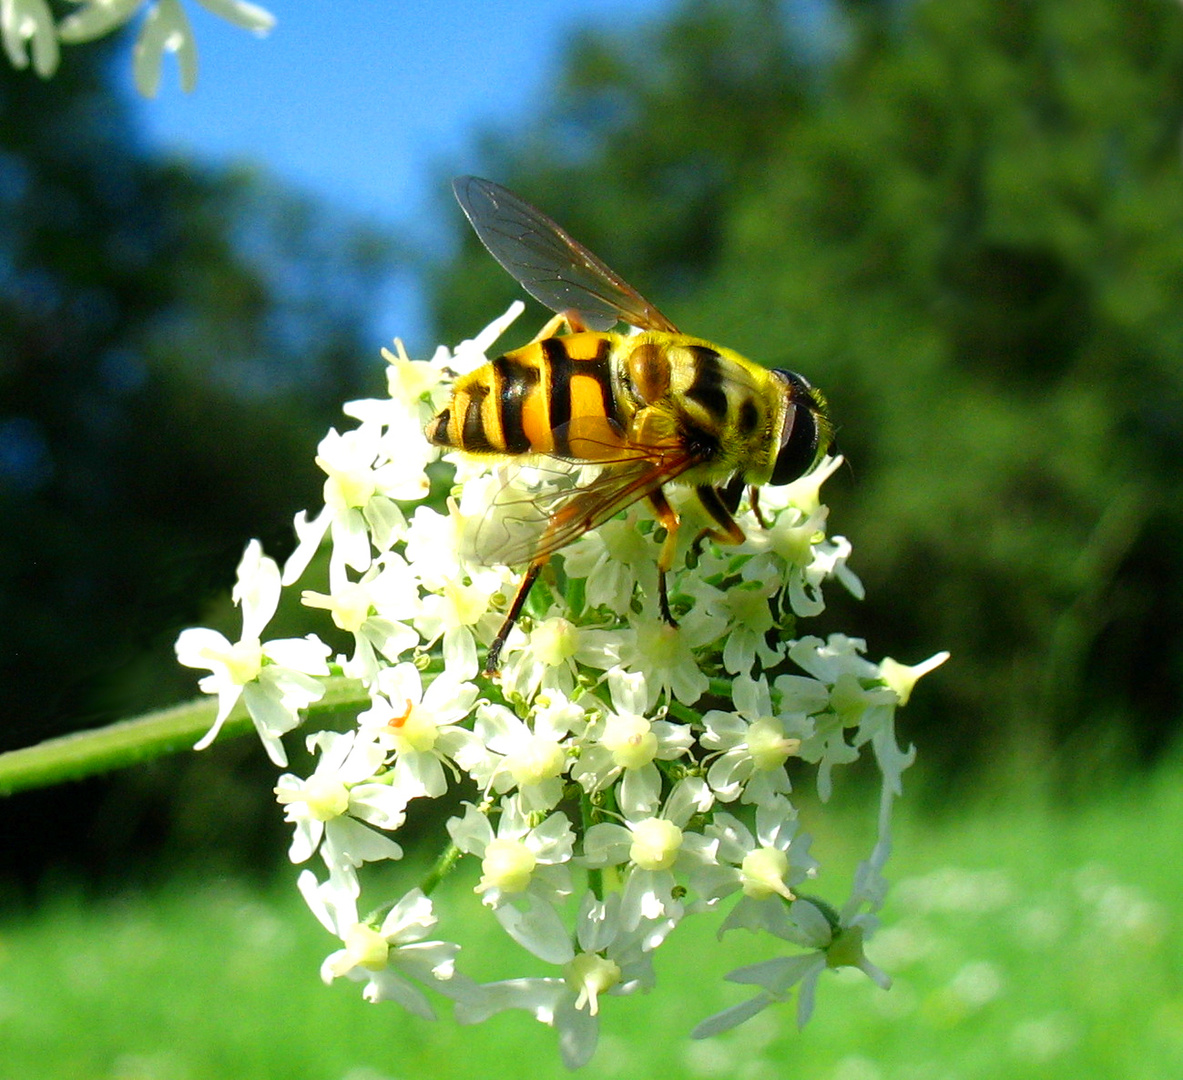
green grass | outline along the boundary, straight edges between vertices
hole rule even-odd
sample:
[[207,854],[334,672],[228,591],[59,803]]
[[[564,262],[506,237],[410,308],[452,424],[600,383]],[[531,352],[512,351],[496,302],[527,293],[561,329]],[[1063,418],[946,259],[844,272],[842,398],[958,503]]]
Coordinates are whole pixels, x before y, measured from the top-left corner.
[[[1012,791],[972,814],[963,808],[900,821],[891,876],[896,886],[870,955],[896,978],[891,992],[878,991],[859,975],[825,975],[814,1019],[803,1033],[794,1029],[791,1006],[768,1010],[746,1026],[717,1039],[694,1044],[685,1034],[698,1019],[743,997],[743,988],[719,982],[721,972],[762,955],[751,938],[714,946],[714,922],[690,920],[659,953],[657,991],[646,997],[606,1001],[600,1051],[583,1076],[629,1078],[799,1077],[832,1080],[971,1080],[975,1078],[1164,1078],[1183,1076],[1183,766],[1175,764],[1152,778],[1070,810],[1048,810]],[[333,942],[305,912],[289,881],[263,892],[230,881],[186,882],[93,904],[59,891],[34,911],[0,919],[0,1078],[148,1080],[378,1080],[563,1076],[551,1031],[520,1014],[506,1014],[474,1029],[414,1020],[389,1004],[365,1005],[354,983],[323,987],[315,972]],[[529,961],[478,912],[465,928],[478,976],[529,970]],[[470,903],[459,885],[441,899],[449,907]],[[842,844],[843,830],[834,828],[818,842]]]

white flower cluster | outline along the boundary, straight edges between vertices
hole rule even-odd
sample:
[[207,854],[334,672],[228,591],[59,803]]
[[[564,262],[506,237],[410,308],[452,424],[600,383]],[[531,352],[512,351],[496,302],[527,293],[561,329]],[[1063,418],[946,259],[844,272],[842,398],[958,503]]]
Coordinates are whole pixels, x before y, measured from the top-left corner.
[[[33,68],[42,79],[54,75],[60,60],[59,42],[70,44],[89,41],[110,33],[144,13],[133,52],[133,69],[137,90],[146,97],[156,96],[165,54],[177,54],[182,87],[188,93],[196,87],[198,60],[192,29],[181,0],[72,0],[74,6],[55,26],[53,5],[47,0],[0,0],[0,36],[11,64],[20,70],[29,66],[31,48]],[[261,37],[271,30],[276,20],[267,10],[247,0],[197,0],[201,7]]]
[[[241,696],[273,761],[287,765],[281,738],[321,694],[330,671],[358,680],[368,698],[351,730],[311,733],[306,744],[318,761],[310,776],[281,775],[275,791],[295,831],[290,857],[301,864],[319,852],[328,876],[302,871],[299,886],[311,909],[342,946],[325,960],[321,975],[361,980],[367,1000],[394,999],[421,1016],[433,1015],[423,986],[453,999],[459,1020],[473,1023],[505,1008],[521,1008],[560,1030],[560,1053],[571,1068],[585,1063],[595,1049],[602,998],[646,991],[654,984],[653,953],[686,915],[731,905],[722,928],[766,932],[805,950],[734,972],[728,978],[762,987],[757,997],[699,1024],[699,1037],[732,1027],[798,986],[798,1020],[808,1019],[817,975],[828,966],[855,965],[886,986],[861,949],[884,895],[891,805],[912,755],[896,745],[893,711],[944,654],[914,667],[865,659],[861,640],[796,636],[796,620],[822,610],[822,583],[831,577],[859,595],[845,538],[828,538],[817,488],[838,464],[836,458],[796,484],[761,491],[762,528],[750,512],[739,517],[749,539],[738,548],[706,548],[669,576],[677,627],[661,622],[655,600],[655,523],[637,506],[578,540],[549,562],[505,648],[497,677],[480,675],[480,661],[503,618],[516,573],[467,561],[465,544],[505,481],[457,454],[452,492],[443,509],[428,504],[427,466],[436,454],[422,434],[424,422],[446,402],[454,376],[476,367],[521,307],[516,306],[477,338],[421,363],[387,353],[389,399],[348,404],[356,429],[324,438],[316,461],[326,474],[323,511],[295,521],[300,544],[282,571],[252,542],[242,562],[234,595],[243,612],[243,638],[234,644],[212,630],[187,629],[176,643],[180,663],[209,670],[200,687],[219,697],[218,721],[199,745],[207,745]],[[883,774],[877,841],[840,910],[797,891],[819,874],[791,794],[815,766],[818,793],[828,799],[833,770],[867,749]],[[551,972],[480,986],[456,971],[457,945],[426,938],[436,924],[427,892],[465,854],[480,861],[479,895],[501,926]],[[413,799],[469,796],[446,826],[451,840],[427,883],[399,898],[365,897],[373,916],[358,916],[366,865],[402,857],[396,838]],[[327,537],[327,592],[304,590],[301,598],[353,639],[351,651],[330,665],[330,648],[317,638],[262,640],[282,588],[303,578]]]

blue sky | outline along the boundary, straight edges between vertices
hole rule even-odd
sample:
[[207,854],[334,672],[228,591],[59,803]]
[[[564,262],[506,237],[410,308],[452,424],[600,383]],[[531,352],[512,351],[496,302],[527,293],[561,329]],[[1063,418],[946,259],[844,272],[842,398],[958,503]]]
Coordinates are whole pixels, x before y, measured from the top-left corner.
[[[674,0],[435,0],[261,0],[278,20],[275,29],[263,39],[228,24],[186,0],[199,54],[199,81],[194,94],[181,93],[174,63],[167,63],[159,96],[140,103],[141,121],[152,144],[205,159],[258,162],[294,186],[359,214],[398,227],[417,240],[431,239],[433,223],[428,217],[439,165],[454,162],[459,172],[476,167],[466,156],[475,131],[491,125],[511,130],[540,105],[568,35],[580,25],[627,27],[672,7]],[[414,299],[400,289],[377,316],[379,332],[426,346]]]

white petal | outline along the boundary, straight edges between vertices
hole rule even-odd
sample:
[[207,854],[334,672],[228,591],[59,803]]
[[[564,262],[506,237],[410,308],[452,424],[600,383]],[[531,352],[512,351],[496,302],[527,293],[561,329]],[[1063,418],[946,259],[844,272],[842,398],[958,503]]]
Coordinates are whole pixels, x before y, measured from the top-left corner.
[[306,637],[270,640],[264,644],[263,651],[265,655],[279,665],[310,676],[328,676],[330,672],[327,661],[332,649],[314,634],[308,634]]
[[483,857],[486,848],[495,836],[487,815],[483,814],[473,804],[466,804],[464,817],[451,817],[446,824],[447,830],[454,843],[464,853]]
[[279,568],[273,560],[265,556],[258,540],[250,540],[236,571],[236,583],[232,591],[232,600],[241,607],[243,622],[242,638],[258,640],[262,635],[263,630],[274,614],[279,600],[281,585]]
[[197,0],[201,5],[213,13],[242,28],[261,36],[267,34],[275,25],[275,17],[264,8],[242,0]]
[[321,846],[321,854],[329,868],[348,865],[358,866],[366,862],[375,862],[388,859],[397,860],[402,858],[402,848],[389,837],[350,818],[342,816],[326,823],[325,838]]
[[190,93],[196,85],[197,71],[196,47],[187,17],[178,0],[160,0],[150,11],[144,22],[133,52],[133,67],[137,89],[144,97],[154,97],[159,87],[163,55],[166,51],[176,53],[180,67],[182,90]]
[[385,1000],[395,1001],[413,1015],[428,1020],[436,1020],[435,1013],[423,992],[407,980],[394,972],[387,969],[372,973],[362,995],[366,1001],[373,1003]]
[[587,1009],[575,1009],[573,1001],[564,1000],[560,1005],[556,1017],[556,1025],[559,1029],[559,1049],[564,1065],[571,1070],[580,1068],[590,1060],[594,1053],[598,1042],[599,1026],[598,1016],[592,1016]]
[[618,791],[620,809],[628,818],[637,818],[652,815],[660,799],[661,779],[659,770],[650,762],[641,768],[625,770]]
[[463,1025],[478,1023],[499,1012],[512,1008],[528,1011],[540,1022],[551,1024],[560,1001],[571,994],[562,978],[522,978],[482,985],[483,995],[478,1001],[457,1003],[455,1013],[456,1020]]
[[620,864],[627,861],[632,842],[632,833],[623,826],[608,822],[601,822],[588,829],[585,835],[583,847],[585,865],[596,867]]
[[332,511],[326,505],[316,519],[309,522],[304,511],[299,512],[294,519],[294,530],[298,538],[298,545],[285,564],[282,577],[282,585],[290,585],[299,579],[318,549],[332,522]]
[[691,1032],[691,1037],[695,1039],[707,1038],[735,1028],[768,1007],[774,1000],[768,993],[762,993],[750,999],[713,1015],[700,1022]]
[[215,671],[223,665],[216,659],[210,658],[231,652],[233,646],[225,636],[214,630],[200,627],[185,629],[179,634],[174,647],[178,662],[185,666]]
[[128,20],[141,5],[142,0],[102,0],[90,4],[61,20],[58,26],[58,35],[63,42],[78,43],[101,37]]
[[393,943],[403,944],[421,940],[438,922],[434,913],[432,901],[417,887],[405,893],[386,915],[380,930],[383,936]]
[[508,934],[520,945],[536,956],[549,963],[562,964],[572,959],[574,954],[568,931],[559,916],[550,905],[533,897],[528,897],[532,909],[523,912],[512,904],[503,904],[495,909],[495,915]]

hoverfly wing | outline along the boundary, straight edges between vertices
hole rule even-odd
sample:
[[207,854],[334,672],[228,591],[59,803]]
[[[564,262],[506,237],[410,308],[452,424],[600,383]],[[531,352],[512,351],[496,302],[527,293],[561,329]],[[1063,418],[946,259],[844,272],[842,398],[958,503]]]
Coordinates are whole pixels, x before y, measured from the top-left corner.
[[578,465],[557,459],[533,458],[528,461],[516,461],[499,466],[497,493],[465,528],[461,548],[464,557],[475,564],[487,566],[502,565],[513,567],[530,562],[541,538],[549,526],[552,505],[569,493],[576,482]]
[[590,330],[607,331],[621,321],[642,329],[678,333],[671,322],[596,256],[572,238],[557,223],[507,189],[488,180],[472,176],[462,176],[453,180],[454,194],[483,244],[500,264],[533,297],[558,314],[574,309]]
[[[654,449],[626,445],[612,459],[580,464],[548,457],[536,458],[531,464],[514,467],[474,533],[472,554],[478,563],[517,566],[558,551],[697,464],[700,458],[684,449]],[[533,469],[546,480],[532,490],[522,482],[523,475]]]

